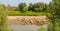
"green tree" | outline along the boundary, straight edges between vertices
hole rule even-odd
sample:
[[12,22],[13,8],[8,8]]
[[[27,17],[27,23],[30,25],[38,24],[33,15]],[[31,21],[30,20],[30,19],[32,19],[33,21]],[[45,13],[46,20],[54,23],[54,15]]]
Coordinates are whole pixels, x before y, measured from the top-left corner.
[[4,5],[0,5],[0,31],[9,31],[9,29],[7,23],[7,11],[5,10],[5,6]]
[[25,12],[28,11],[28,7],[24,7],[23,9]]
[[27,6],[26,3],[20,3],[18,7],[20,8],[20,11],[24,12],[25,11],[24,8],[25,7]]
[[33,9],[33,4],[31,2],[28,7],[28,11],[34,10]]
[[35,13],[36,12],[39,12],[39,8],[34,8]]
[[[60,31],[60,27],[59,30],[55,28],[60,26],[59,25],[56,25],[59,24],[60,21],[59,20],[60,19],[60,9],[59,8],[60,8],[60,0],[52,0],[52,2],[50,4],[49,10],[52,10],[50,12],[51,13],[51,16],[48,18],[51,19],[51,23],[52,25],[51,26],[52,26],[52,30],[51,31]],[[56,24],[56,23],[58,23]]]

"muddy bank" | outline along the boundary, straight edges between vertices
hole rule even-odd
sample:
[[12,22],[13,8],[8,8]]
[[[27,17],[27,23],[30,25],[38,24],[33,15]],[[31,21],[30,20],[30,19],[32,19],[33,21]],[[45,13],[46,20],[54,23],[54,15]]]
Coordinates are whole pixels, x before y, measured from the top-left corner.
[[16,24],[27,25],[43,25],[48,23],[48,20],[46,16],[8,16],[8,23],[11,24]]

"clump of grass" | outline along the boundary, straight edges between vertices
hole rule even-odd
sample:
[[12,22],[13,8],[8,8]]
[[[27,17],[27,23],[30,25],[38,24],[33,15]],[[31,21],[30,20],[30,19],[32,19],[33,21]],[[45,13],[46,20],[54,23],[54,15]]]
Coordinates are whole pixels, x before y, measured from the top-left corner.
[[39,31],[46,31],[46,28],[42,27],[41,28],[40,26]]

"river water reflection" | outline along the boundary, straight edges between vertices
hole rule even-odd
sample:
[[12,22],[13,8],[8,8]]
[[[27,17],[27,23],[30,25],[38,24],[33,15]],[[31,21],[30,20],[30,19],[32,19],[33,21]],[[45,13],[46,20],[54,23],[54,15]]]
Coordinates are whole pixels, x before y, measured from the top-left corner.
[[47,25],[40,26],[34,25],[17,25],[13,24],[9,26],[12,27],[10,28],[14,30],[15,31],[40,31],[38,30],[39,28],[40,27],[45,27],[47,30]]

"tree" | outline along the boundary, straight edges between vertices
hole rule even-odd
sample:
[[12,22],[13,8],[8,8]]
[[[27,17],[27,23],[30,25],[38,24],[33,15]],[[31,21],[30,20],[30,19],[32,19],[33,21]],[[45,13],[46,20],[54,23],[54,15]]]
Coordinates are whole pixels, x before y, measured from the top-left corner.
[[19,7],[22,12],[24,12],[24,10],[23,10],[25,6],[26,8],[26,3],[20,3],[18,7]]
[[[60,16],[59,16],[60,15],[60,9],[59,8],[60,8],[60,0],[52,0],[52,3],[50,3],[50,7],[49,7],[49,10],[52,10],[50,12],[52,16],[49,17],[49,19],[50,19],[52,24],[51,26],[52,26],[52,30],[51,31],[60,31],[60,27],[59,30],[55,28],[60,25],[56,25],[59,24],[60,21],[59,20],[60,19]],[[58,23],[56,24],[56,23]],[[52,4],[53,3],[53,4]]]
[[31,2],[28,7],[28,11],[33,10],[33,4]]
[[9,31],[7,23],[7,11],[5,9],[4,11],[5,7],[6,6],[0,5],[0,31]]
[[34,8],[35,13],[36,12],[39,12],[39,8]]
[[46,10],[47,6],[48,5],[42,2],[37,2],[39,3],[33,3],[35,4],[30,3],[29,7],[28,5],[29,12],[31,10],[35,12],[44,12],[42,11]]
[[25,12],[28,11],[28,7],[24,7],[23,9]]

